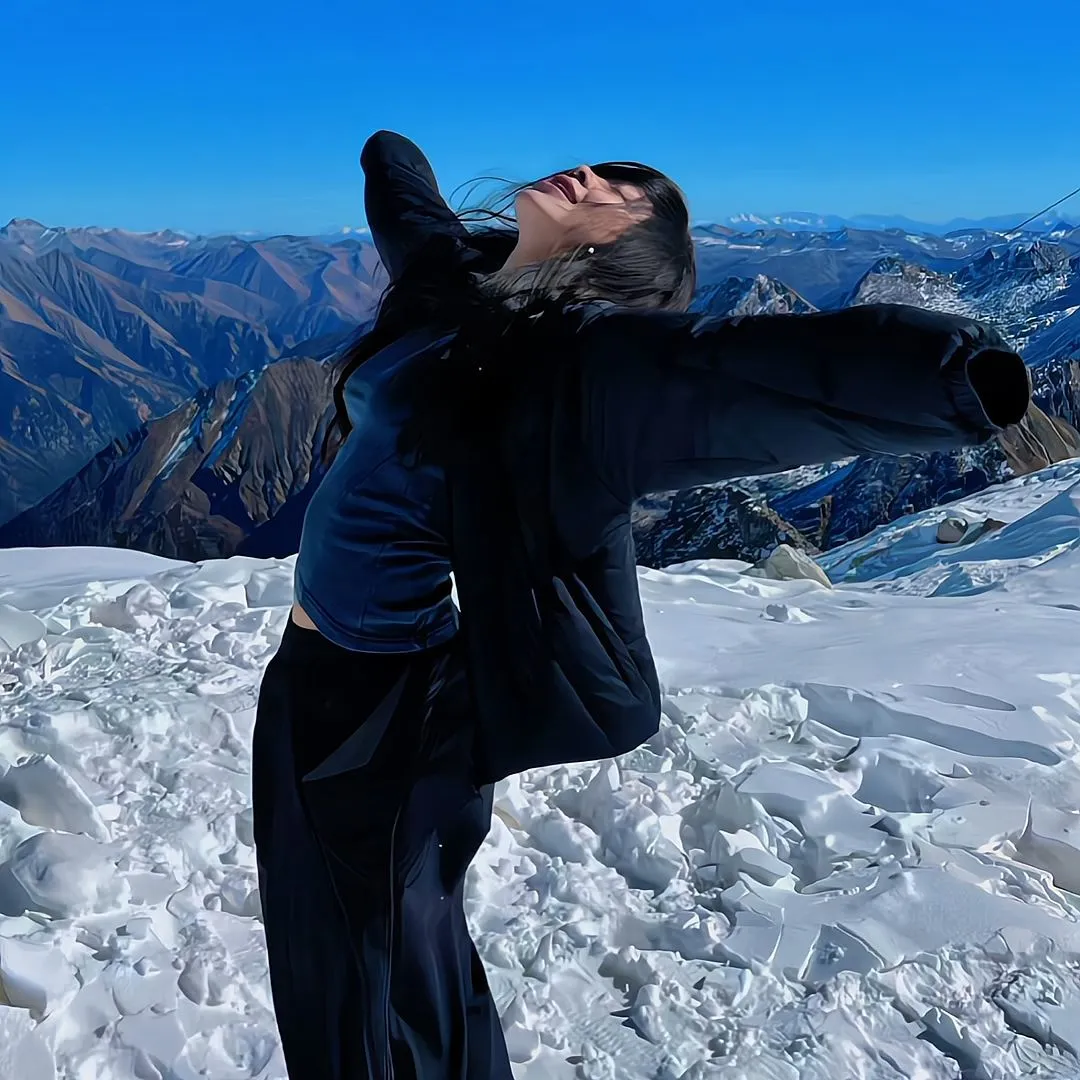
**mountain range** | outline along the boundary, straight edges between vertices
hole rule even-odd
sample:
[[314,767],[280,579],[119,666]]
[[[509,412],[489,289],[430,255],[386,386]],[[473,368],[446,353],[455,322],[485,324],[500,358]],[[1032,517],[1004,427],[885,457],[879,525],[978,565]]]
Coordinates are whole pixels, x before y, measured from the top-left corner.
[[111,442],[189,402],[196,393],[226,380],[251,375],[313,338],[349,332],[371,315],[380,287],[378,260],[370,246],[351,239],[332,246],[303,238],[280,237],[250,242],[231,237],[192,240],[175,233],[136,234],[102,229],[49,229],[33,221],[15,220],[0,230],[0,467],[8,481],[0,491],[0,522],[36,503]]
[[[765,215],[750,213],[734,215],[724,219],[722,223],[740,231],[779,229],[795,232],[826,232],[852,228],[868,230],[895,230],[930,235],[943,235],[972,230],[997,232],[1005,234],[1016,231],[1016,227],[1029,216],[1022,212],[979,219],[959,218],[936,224],[918,221],[899,215],[858,215],[847,217],[800,212],[787,212],[773,215]],[[1024,226],[1026,232],[1048,235],[1065,232],[1076,228],[1080,220],[1051,212],[1038,216]]]
[[[1021,232],[1015,227],[1029,217],[1026,211],[984,218],[954,218],[942,223],[932,223],[915,220],[902,215],[884,215],[864,214],[847,217],[839,215],[789,211],[776,214],[741,213],[710,221],[698,223],[695,227],[707,230],[720,226],[739,232],[779,231],[821,233],[852,229],[876,231],[898,231],[923,235],[947,236],[952,233],[979,231],[1007,234]],[[1060,212],[1051,212],[1038,216],[1024,225],[1023,232],[1052,237],[1078,228],[1080,219],[1076,214],[1064,215]],[[321,241],[333,243],[347,237],[368,238],[369,230],[362,226],[331,226],[315,234]],[[250,240],[269,238],[272,233],[243,233],[238,235]],[[194,234],[180,234],[186,236],[194,240]]]
[[[370,315],[384,279],[371,245],[353,235],[337,242],[300,238],[187,238],[173,233],[133,234],[107,230],[58,230],[19,220],[0,230],[0,462],[12,480],[0,501],[0,546],[117,545],[192,559],[233,554],[285,555],[295,551],[304,510],[322,475],[318,454],[330,408],[333,358]],[[793,313],[879,301],[912,303],[989,318],[1023,350],[1035,373],[1037,409],[1002,441],[963,454],[897,459],[873,457],[792,474],[652,496],[638,506],[634,520],[640,561],[656,566],[704,555],[757,558],[783,539],[816,551],[863,534],[882,522],[1080,451],[1080,229],[1053,238],[975,232],[946,237],[847,229],[823,234],[768,230],[750,235],[712,225],[696,231],[702,282],[693,306],[714,314]]]

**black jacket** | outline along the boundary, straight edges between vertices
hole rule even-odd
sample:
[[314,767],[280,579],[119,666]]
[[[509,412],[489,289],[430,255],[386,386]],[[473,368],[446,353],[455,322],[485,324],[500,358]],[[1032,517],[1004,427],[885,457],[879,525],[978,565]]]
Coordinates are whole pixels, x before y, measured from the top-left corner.
[[[525,768],[612,756],[629,751],[656,732],[661,698],[639,599],[630,517],[631,503],[641,495],[874,452],[895,454],[944,450],[980,443],[1025,414],[1031,385],[1023,362],[993,329],[971,320],[905,306],[877,305],[826,313],[728,318],[599,307],[567,322],[548,366],[529,369],[491,427],[461,448],[449,471],[453,529],[451,549],[478,713],[478,752],[482,779],[493,780]],[[415,263],[435,238],[469,258],[469,235],[441,198],[430,166],[415,144],[391,132],[378,132],[364,147],[365,205],[373,239],[392,279]]]

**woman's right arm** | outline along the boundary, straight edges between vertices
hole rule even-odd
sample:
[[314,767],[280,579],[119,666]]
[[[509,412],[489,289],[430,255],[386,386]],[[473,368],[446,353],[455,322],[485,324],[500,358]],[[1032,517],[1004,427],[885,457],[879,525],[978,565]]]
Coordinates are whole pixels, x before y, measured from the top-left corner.
[[439,235],[468,241],[467,231],[439,193],[437,182],[429,162],[420,149],[408,138],[383,129],[368,138],[361,155],[361,165],[365,175],[365,213],[375,246],[392,281],[397,280],[433,237]]
[[612,309],[590,319],[579,332],[582,383],[581,430],[597,468],[612,493],[627,503],[645,494],[830,461],[864,453],[902,454],[946,450],[979,443],[1023,417],[1030,402],[1030,380],[1023,361],[992,328],[976,321],[902,305],[871,305],[824,313],[726,318]]

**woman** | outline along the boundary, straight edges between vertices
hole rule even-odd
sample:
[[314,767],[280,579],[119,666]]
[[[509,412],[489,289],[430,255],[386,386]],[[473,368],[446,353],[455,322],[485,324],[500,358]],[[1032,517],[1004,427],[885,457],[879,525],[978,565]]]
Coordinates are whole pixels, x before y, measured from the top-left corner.
[[[517,192],[516,227],[469,232],[441,200],[429,164],[412,142],[380,131],[363,149],[367,222],[391,282],[373,329],[348,353],[338,388],[337,454],[308,511],[296,568],[296,606],[260,693],[253,759],[256,839],[274,1001],[286,1062],[294,1080],[359,1077],[482,1080],[512,1076],[497,1015],[463,915],[463,877],[490,824],[491,782],[521,768],[627,752],[657,729],[660,697],[638,599],[630,526],[630,504],[642,494],[869,452],[931,451],[980,442],[1025,414],[1030,394],[1026,368],[995,332],[977,322],[903,307],[869,307],[828,314],[720,319],[687,314],[696,272],[686,204],[676,185],[654,170],[631,164],[579,167]],[[451,598],[450,569],[457,580],[461,614]]]

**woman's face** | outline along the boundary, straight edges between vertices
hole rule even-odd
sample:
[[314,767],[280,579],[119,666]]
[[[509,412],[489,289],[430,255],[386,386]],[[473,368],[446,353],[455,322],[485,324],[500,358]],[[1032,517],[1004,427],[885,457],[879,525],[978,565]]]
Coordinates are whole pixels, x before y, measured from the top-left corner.
[[633,184],[612,182],[599,177],[587,164],[542,180],[519,193],[516,200],[516,214],[519,236],[519,249],[537,261],[580,246],[610,243],[633,223],[647,216],[651,211],[643,190]]

